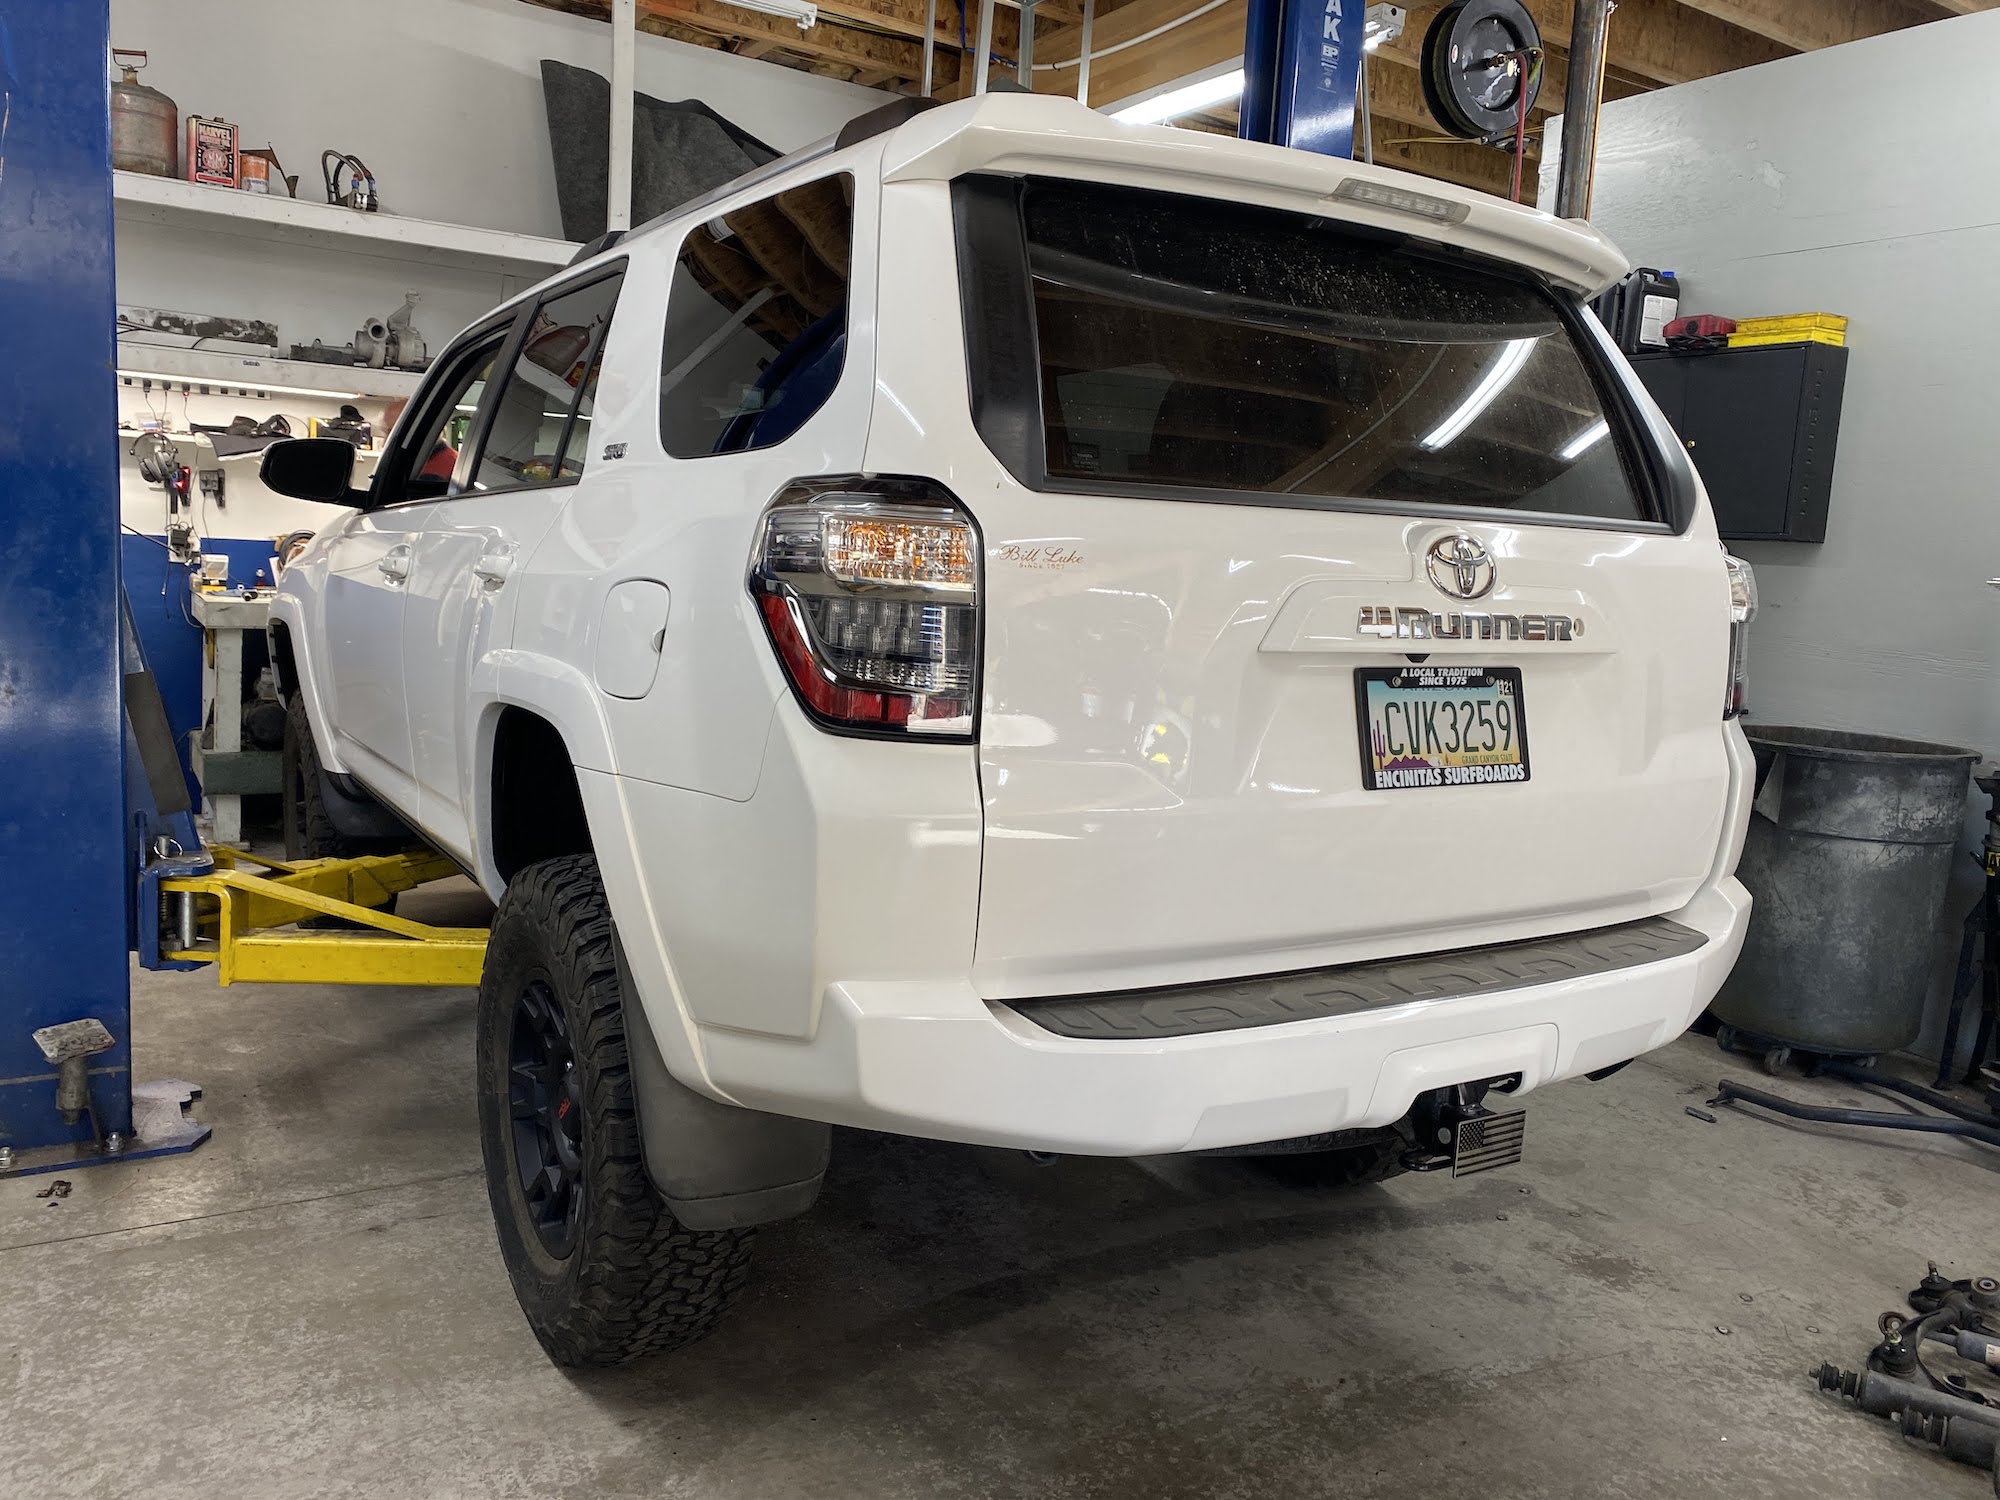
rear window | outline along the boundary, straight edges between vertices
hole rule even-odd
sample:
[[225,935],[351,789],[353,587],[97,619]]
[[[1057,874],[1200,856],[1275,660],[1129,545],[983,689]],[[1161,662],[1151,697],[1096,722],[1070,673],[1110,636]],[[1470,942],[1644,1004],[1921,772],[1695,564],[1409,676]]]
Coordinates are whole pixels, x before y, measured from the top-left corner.
[[[1025,241],[1026,298],[1032,307],[1033,369],[1016,426],[1048,489],[1187,489],[1402,505],[1511,510],[1622,521],[1650,519],[1596,374],[1579,348],[1576,317],[1530,279],[1305,216],[1164,193],[1031,178],[1018,192],[1016,247]],[[968,316],[993,316],[991,277],[984,297],[968,295]]]

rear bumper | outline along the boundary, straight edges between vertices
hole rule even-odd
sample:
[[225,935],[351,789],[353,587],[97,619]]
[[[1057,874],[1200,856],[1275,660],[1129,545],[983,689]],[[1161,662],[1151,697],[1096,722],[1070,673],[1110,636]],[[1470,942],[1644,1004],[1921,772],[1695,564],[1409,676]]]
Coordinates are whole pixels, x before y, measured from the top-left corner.
[[1751,898],[1731,875],[1705,886],[1672,919],[1702,935],[1702,946],[1655,963],[1457,998],[1428,1000],[1311,1020],[1151,1039],[1086,1040],[1056,1035],[977,995],[967,981],[834,982],[826,988],[815,1034],[808,1042],[705,1027],[701,1039],[711,1079],[728,1097],[751,1107],[847,1125],[971,1143],[1095,1155],[1149,1155],[1240,1145],[1395,1122],[1426,1090],[1513,1073],[1522,1075],[1521,1091],[1606,1067],[1662,1046],[1686,1030],[1727,976],[1741,948]]

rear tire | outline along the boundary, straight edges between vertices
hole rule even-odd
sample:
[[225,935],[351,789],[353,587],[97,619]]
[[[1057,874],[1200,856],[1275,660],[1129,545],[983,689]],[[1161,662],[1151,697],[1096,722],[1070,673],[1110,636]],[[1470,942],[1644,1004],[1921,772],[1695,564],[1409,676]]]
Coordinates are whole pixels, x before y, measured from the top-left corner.
[[594,856],[566,855],[530,865],[511,881],[494,917],[480,990],[477,1038],[477,1081],[485,1175],[503,1260],[529,1326],[553,1361],[564,1366],[608,1365],[682,1348],[709,1333],[748,1278],[751,1230],[691,1231],[676,1220],[646,1174],[628,1057],[610,917]]

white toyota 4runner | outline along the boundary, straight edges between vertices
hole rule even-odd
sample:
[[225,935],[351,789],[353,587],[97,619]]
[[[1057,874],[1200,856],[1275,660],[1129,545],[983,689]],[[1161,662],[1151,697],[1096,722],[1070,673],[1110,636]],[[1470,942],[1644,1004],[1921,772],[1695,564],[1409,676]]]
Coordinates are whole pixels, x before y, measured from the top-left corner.
[[1058,1154],[1285,1154],[1328,1181],[1511,1161],[1522,1124],[1505,1097],[1617,1066],[1680,1035],[1734,963],[1750,902],[1734,876],[1753,768],[1737,724],[1748,573],[1725,558],[1690,460],[1583,303],[1626,268],[1595,231],[1472,191],[1293,150],[1116,123],[1064,100],[1001,94],[926,111],[898,105],[606,246],[467,329],[438,359],[360,494],[339,441],[274,445],[264,471],[281,492],[353,506],[285,573],[273,613],[274,656],[292,709],[290,830],[296,853],[350,853],[416,829],[498,901],[479,999],[477,1074],[487,1175],[504,1258],[533,1329],[556,1360],[600,1363],[682,1344],[706,1331],[743,1280],[750,1229],[814,1201],[835,1124]]

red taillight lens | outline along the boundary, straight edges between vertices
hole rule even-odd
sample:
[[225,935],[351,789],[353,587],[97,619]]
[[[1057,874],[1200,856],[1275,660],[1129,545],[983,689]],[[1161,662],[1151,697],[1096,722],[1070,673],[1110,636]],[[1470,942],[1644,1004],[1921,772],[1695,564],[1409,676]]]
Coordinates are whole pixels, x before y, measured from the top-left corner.
[[856,478],[800,481],[783,491],[761,519],[750,568],[750,588],[780,661],[803,705],[822,723],[849,731],[942,739],[971,737],[976,700],[979,630],[978,538],[969,517],[951,494],[928,480]]

